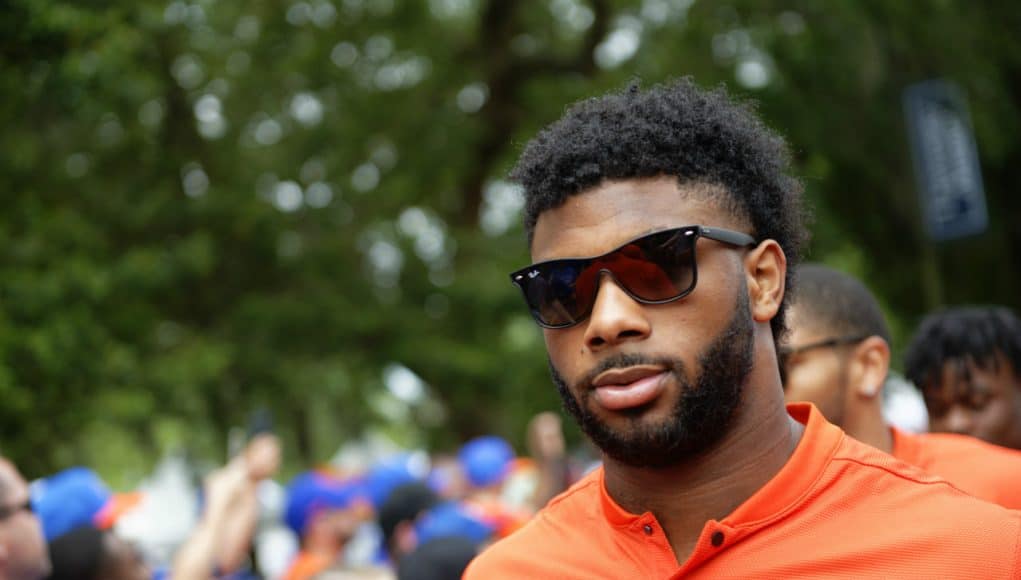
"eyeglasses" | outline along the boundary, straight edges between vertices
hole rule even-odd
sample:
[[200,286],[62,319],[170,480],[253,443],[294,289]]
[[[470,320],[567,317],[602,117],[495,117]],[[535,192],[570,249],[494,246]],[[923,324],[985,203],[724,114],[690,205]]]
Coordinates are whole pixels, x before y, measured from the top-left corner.
[[663,304],[682,298],[694,290],[697,279],[695,247],[698,238],[703,237],[738,247],[752,246],[757,242],[750,235],[720,228],[692,225],[660,231],[637,238],[603,255],[589,258],[559,259],[537,263],[512,273],[511,281],[520,288],[533,317],[540,326],[547,328],[565,328],[578,324],[590,315],[595,301],[601,274],[605,272],[633,299],[644,304]]
[[847,335],[838,337],[834,337],[795,347],[782,346],[778,350],[780,366],[784,368],[792,356],[816,349],[825,348],[831,348],[858,343],[868,338],[872,334],[860,334],[856,335]]
[[23,503],[11,506],[0,507],[0,521],[7,519],[22,511],[25,511],[30,513],[34,512],[30,499],[26,499]]

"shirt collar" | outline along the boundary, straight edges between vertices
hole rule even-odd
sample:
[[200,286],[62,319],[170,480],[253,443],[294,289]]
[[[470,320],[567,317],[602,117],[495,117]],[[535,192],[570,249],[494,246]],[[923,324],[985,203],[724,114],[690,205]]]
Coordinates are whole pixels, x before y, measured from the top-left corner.
[[806,427],[794,452],[780,471],[757,492],[722,521],[726,524],[737,527],[747,525],[771,518],[785,511],[802,500],[822,475],[845,436],[842,430],[828,422],[814,405],[807,403],[792,403],[787,405],[788,415]]

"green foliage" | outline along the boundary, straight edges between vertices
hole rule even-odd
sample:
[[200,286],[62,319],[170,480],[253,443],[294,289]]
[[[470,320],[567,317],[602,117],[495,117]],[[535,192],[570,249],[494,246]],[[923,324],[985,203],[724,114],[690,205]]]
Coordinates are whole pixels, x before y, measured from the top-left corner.
[[[847,268],[869,281],[882,297],[901,339],[925,310],[941,303],[998,302],[1019,307],[1019,278],[1007,272],[1021,243],[1021,198],[1010,195],[1014,170],[1021,165],[1021,47],[1019,14],[1006,3],[838,1],[833,2],[553,0],[356,0],[226,3],[198,1],[83,3],[11,0],[0,23],[0,188],[5,190],[0,239],[7,251],[0,267],[0,446],[33,477],[73,463],[88,463],[127,482],[166,449],[184,446],[202,458],[221,459],[229,430],[261,405],[273,409],[293,465],[326,460],[341,442],[377,425],[396,438],[449,448],[470,436],[495,431],[520,444],[529,414],[559,405],[546,373],[541,334],[528,319],[505,273],[528,262],[512,194],[500,181],[524,141],[576,99],[620,87],[636,76],[648,83],[691,73],[705,86],[727,81],[737,93],[758,100],[765,119],[788,137],[816,219],[811,257]],[[932,77],[949,77],[967,89],[993,218],[991,231],[978,238],[933,248],[922,238],[900,107],[903,86]],[[410,369],[426,383],[431,399],[409,406],[386,389],[383,371],[395,363]]]

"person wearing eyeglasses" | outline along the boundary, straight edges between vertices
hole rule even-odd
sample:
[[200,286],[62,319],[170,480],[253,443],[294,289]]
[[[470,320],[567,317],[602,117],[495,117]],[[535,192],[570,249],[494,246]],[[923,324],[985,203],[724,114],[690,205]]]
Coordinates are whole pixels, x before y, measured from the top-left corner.
[[1014,509],[1021,509],[1021,452],[989,444],[973,437],[956,434],[913,434],[889,425],[883,415],[882,399],[890,364],[890,333],[879,303],[865,285],[851,276],[819,264],[805,264],[798,269],[795,293],[788,314],[789,335],[780,350],[785,377],[785,394],[788,402],[807,401],[815,404],[827,419],[855,438],[934,475],[942,477],[970,495]]
[[997,445],[1021,450],[1021,320],[1010,309],[1003,307],[959,307],[932,313],[923,320],[905,351],[905,373],[922,391],[929,413],[931,431],[967,434]]
[[0,580],[37,580],[46,577],[52,568],[40,521],[33,511],[27,484],[15,466],[5,458],[0,457]]
[[776,348],[784,330],[785,298],[805,235],[798,181],[791,177],[785,144],[744,105],[733,103],[723,89],[704,91],[687,79],[645,90],[634,87],[578,103],[527,145],[511,175],[525,191],[525,224],[532,264],[511,274],[545,340],[552,377],[567,410],[602,452],[603,464],[553,500],[524,527],[483,551],[466,570],[467,580],[498,578],[1015,578],[1021,576],[1021,514],[975,498],[846,435],[807,403],[785,406]]

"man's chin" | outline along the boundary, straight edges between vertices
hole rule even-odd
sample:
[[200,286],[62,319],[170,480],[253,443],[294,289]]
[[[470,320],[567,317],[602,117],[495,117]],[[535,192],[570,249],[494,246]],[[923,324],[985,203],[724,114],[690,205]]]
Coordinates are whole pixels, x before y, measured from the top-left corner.
[[671,418],[666,419],[641,416],[625,419],[622,423],[597,421],[590,414],[589,419],[582,427],[583,431],[602,452],[614,461],[634,467],[654,468],[671,466],[682,462],[690,457],[691,453],[677,446],[676,427]]
[[612,446],[600,448],[605,457],[613,462],[633,468],[644,469],[663,469],[682,464],[692,457],[690,453],[679,454],[673,450],[656,447],[632,447],[625,449]]

